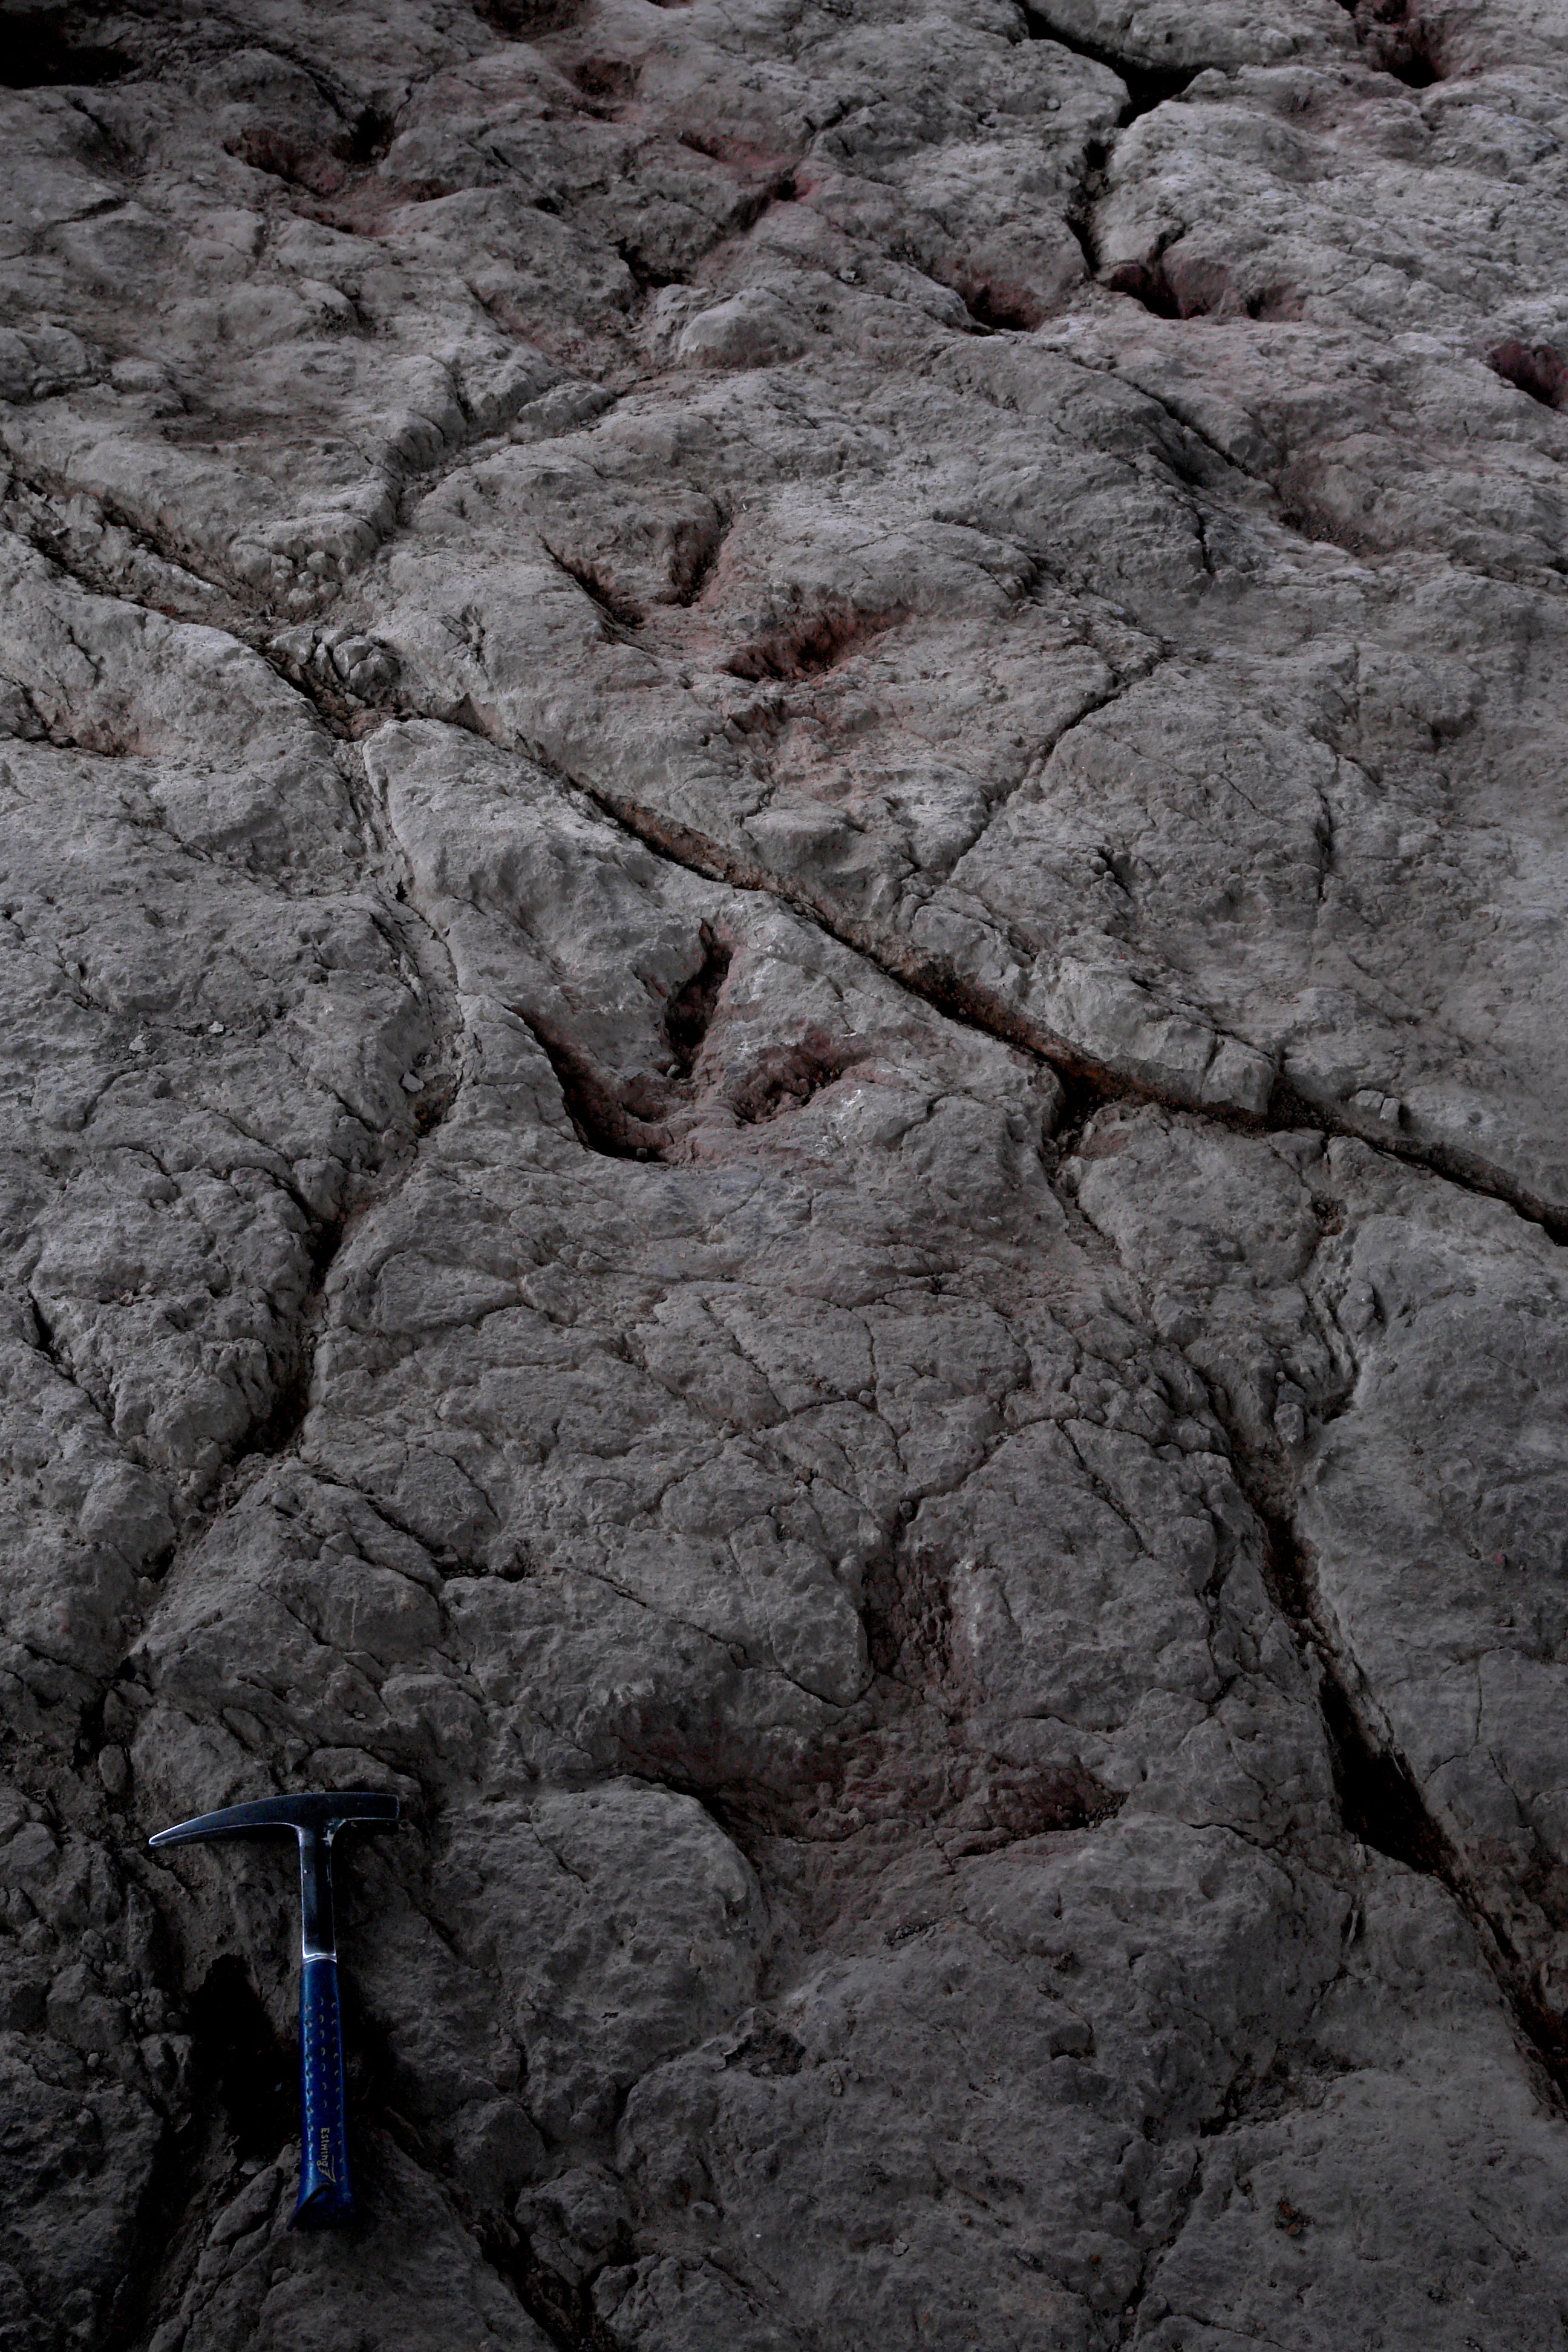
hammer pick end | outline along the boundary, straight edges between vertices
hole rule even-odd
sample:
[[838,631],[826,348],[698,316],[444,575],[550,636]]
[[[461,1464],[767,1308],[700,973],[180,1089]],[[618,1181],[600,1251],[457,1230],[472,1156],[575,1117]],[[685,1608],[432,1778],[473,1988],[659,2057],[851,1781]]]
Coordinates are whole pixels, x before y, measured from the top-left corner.
[[147,1842],[152,1849],[279,1828],[330,1840],[346,1826],[391,1826],[400,1817],[399,1797],[382,1791],[352,1790],[348,1791],[309,1791],[244,1802],[187,1820],[153,1834]]

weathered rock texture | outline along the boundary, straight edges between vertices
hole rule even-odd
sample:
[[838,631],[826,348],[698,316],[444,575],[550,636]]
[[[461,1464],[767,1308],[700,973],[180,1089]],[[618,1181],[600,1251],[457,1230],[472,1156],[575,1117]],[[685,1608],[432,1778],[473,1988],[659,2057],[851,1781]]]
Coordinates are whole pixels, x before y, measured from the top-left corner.
[[[1568,2339],[1568,17],[1524,0],[138,0],[96,8],[0,6],[0,959],[5,1287],[0,1310],[0,2347],[6,2352],[542,2351],[1545,2352]],[[406,1827],[345,1857],[342,1901],[363,2221],[325,2241],[290,2233],[293,1893],[275,1846],[148,1856],[152,1828],[244,1795],[334,1781],[401,1790]]]

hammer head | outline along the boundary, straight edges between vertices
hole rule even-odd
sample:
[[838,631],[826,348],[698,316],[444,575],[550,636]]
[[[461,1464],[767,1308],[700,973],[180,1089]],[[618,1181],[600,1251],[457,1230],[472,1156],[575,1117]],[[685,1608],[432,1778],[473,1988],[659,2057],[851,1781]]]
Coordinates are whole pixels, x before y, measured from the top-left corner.
[[375,1791],[315,1791],[254,1801],[194,1818],[153,1835],[148,1842],[153,1848],[245,1834],[273,1828],[291,1829],[297,1835],[300,1853],[301,1905],[301,1949],[304,1958],[331,1956],[335,1948],[331,1861],[332,1840],[346,1826],[390,1826],[399,1817],[400,1804],[397,1796]]
[[389,1825],[399,1818],[400,1801],[396,1796],[376,1791],[311,1791],[246,1802],[193,1818],[153,1835],[148,1843],[153,1848],[275,1828],[289,1828],[328,1844],[338,1831],[349,1824]]

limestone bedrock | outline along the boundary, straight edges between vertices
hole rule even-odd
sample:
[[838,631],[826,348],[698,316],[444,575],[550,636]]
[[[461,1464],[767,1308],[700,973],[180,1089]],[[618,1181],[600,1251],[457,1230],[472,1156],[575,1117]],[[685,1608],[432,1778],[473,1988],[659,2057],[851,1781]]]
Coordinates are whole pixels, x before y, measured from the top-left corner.
[[[1558,0],[254,0],[0,5],[0,2346],[4,2352],[1551,2352],[1568,2328],[1568,20]],[[146,1853],[153,1828],[228,1801],[320,1783],[399,1790],[405,1826],[342,1853],[340,1895],[360,2221],[329,2240],[291,2234],[294,1897],[276,1844]]]

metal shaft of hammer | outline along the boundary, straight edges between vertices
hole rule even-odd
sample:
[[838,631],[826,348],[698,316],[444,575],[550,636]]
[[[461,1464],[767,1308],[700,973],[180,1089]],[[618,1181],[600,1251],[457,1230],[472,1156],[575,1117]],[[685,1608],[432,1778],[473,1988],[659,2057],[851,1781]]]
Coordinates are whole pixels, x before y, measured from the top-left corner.
[[155,1834],[148,1843],[154,1848],[286,1827],[296,1833],[300,1854],[301,1919],[300,2037],[301,2095],[301,2156],[300,2187],[294,2219],[296,2226],[324,2227],[347,2220],[354,2209],[347,2146],[345,2086],[332,1904],[331,1848],[338,1831],[350,1826],[390,1826],[399,1816],[398,1798],[374,1791],[317,1792],[258,1801],[195,1818]]

